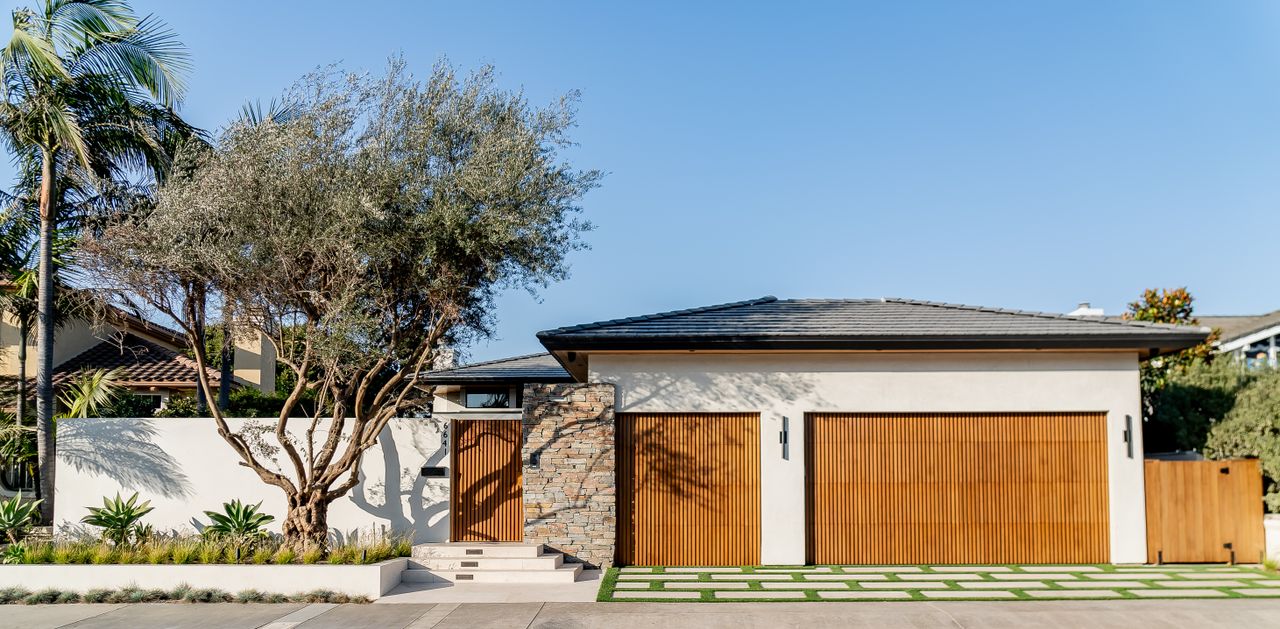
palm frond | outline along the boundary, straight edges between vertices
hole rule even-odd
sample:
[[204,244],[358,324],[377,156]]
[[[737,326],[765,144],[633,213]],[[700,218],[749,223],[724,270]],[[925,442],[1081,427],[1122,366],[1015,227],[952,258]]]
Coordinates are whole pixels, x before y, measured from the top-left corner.
[[296,103],[272,99],[265,110],[260,100],[246,103],[242,106],[240,115],[236,122],[247,124],[251,126],[256,126],[266,123],[283,124],[296,118],[300,112]]
[[78,374],[65,388],[59,399],[65,409],[64,417],[86,418],[98,414],[122,391],[122,386],[118,384],[119,369],[108,370],[98,369],[91,371],[84,371]]
[[47,25],[48,31],[59,45],[65,48],[72,48],[83,43],[85,39],[92,38],[99,34],[128,29],[134,27],[137,22],[128,3],[117,0],[56,0],[51,3],[43,18]]
[[189,55],[174,31],[154,16],[147,16],[133,28],[101,34],[98,39],[82,49],[71,52],[74,60],[68,72],[75,76],[94,74],[119,80],[118,88],[125,91],[140,87],[164,106],[170,107],[182,101],[186,89],[185,76],[191,68]]
[[68,73],[57,53],[53,42],[39,35],[35,30],[30,13],[14,12],[14,29],[10,41],[0,56],[0,62],[3,66],[4,75],[8,75],[10,71],[28,68],[46,76],[67,77]]

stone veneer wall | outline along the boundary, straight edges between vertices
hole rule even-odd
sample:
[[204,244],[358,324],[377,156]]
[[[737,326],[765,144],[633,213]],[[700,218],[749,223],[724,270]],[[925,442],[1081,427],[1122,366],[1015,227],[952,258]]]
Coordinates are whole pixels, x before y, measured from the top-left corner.
[[[540,543],[590,567],[607,567],[613,564],[615,554],[616,514],[614,388],[612,384],[531,384],[524,387],[523,430],[523,492],[525,519],[525,543]],[[530,464],[534,454],[541,458],[536,470]]]

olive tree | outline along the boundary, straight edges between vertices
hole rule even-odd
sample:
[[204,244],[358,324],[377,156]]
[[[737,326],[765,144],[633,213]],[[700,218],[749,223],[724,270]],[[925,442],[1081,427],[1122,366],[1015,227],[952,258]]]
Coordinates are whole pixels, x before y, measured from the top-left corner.
[[[590,225],[579,218],[581,197],[599,181],[599,171],[575,169],[563,160],[577,95],[571,93],[548,107],[532,107],[522,95],[497,88],[490,68],[464,77],[442,62],[422,81],[407,74],[403,62],[395,58],[383,75],[357,75],[330,69],[305,77],[286,94],[290,116],[228,125],[213,146],[183,155],[185,174],[164,183],[150,207],[103,229],[84,245],[106,287],[171,320],[186,333],[199,366],[209,365],[201,328],[206,308],[223,308],[234,317],[236,333],[265,334],[274,345],[278,361],[297,378],[272,426],[229,423],[215,404],[209,407],[218,432],[245,466],[284,492],[288,505],[282,532],[294,544],[325,543],[328,505],[358,484],[361,458],[392,418],[415,412],[427,398],[413,376],[429,366],[439,349],[490,332],[495,292],[514,287],[534,290],[566,275],[566,253],[583,246],[580,236]],[[203,369],[199,381],[207,399],[216,399]]]

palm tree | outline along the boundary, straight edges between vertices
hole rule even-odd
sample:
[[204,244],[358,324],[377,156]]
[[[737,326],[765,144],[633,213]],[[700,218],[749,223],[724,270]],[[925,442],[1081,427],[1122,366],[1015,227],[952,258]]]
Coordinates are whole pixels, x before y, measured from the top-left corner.
[[39,165],[39,234],[37,320],[37,434],[43,519],[52,521],[55,447],[53,439],[54,239],[61,196],[55,186],[65,177],[77,181],[83,189],[96,188],[100,179],[124,179],[127,175],[168,169],[165,138],[186,127],[173,111],[184,91],[183,76],[189,68],[187,54],[170,29],[153,17],[137,18],[126,0],[46,0],[36,7],[14,10],[12,39],[0,54],[0,130],[19,161]]

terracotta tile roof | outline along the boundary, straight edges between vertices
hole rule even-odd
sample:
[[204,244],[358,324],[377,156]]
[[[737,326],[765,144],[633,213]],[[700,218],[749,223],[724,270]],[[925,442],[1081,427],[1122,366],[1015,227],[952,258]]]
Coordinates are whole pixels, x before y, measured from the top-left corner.
[[[197,387],[197,365],[193,359],[127,332],[121,337],[105,340],[65,362],[55,370],[54,384],[59,386],[83,370],[108,369],[120,369],[119,383],[126,386],[153,385],[168,385],[182,387]],[[216,370],[206,368],[211,384],[219,381],[219,375]]]

